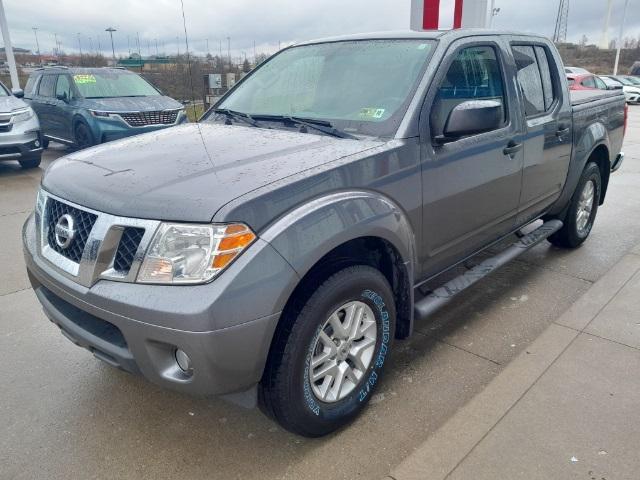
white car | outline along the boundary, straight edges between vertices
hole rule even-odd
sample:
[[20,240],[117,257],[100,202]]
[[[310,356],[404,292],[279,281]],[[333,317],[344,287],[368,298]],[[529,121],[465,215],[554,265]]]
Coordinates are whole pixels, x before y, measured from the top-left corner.
[[577,75],[587,74],[592,73],[583,68],[577,67],[576,67],[565,66],[564,69],[566,74],[572,74]]
[[640,103],[640,87],[622,76],[602,76],[600,77],[607,85],[607,87],[616,88],[622,87],[627,103]]

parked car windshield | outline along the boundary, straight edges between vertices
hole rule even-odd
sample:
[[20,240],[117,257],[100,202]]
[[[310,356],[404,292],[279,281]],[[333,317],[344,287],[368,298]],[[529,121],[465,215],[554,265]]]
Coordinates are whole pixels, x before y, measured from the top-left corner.
[[215,108],[226,109],[257,116],[263,115],[292,116],[329,121],[332,125],[344,131],[380,136],[393,135],[403,116],[425,68],[433,46],[433,41],[408,39],[334,42],[299,46],[287,49],[278,54],[258,69],[234,90]]
[[634,83],[627,79],[623,77],[614,77],[615,80],[622,84],[626,86],[634,86]]
[[138,97],[147,96],[156,96],[161,94],[155,88],[138,75],[124,71],[106,71],[101,72],[77,73],[73,75],[73,80],[81,95],[86,98]]

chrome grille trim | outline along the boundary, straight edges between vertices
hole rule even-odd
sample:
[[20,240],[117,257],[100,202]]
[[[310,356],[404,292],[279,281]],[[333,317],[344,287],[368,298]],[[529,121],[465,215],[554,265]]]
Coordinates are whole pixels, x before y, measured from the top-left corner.
[[[39,240],[39,254],[63,275],[72,280],[86,287],[90,287],[100,279],[134,283],[148,246],[160,223],[159,221],[116,216],[84,207],[51,194],[41,189],[38,194],[36,209],[36,227]],[[51,199],[63,203],[78,210],[96,215],[97,217],[86,242],[80,261],[76,262],[62,255],[48,245],[49,223],[46,218],[47,202]],[[145,229],[134,256],[128,272],[119,272],[113,267],[118,246],[125,228]]]

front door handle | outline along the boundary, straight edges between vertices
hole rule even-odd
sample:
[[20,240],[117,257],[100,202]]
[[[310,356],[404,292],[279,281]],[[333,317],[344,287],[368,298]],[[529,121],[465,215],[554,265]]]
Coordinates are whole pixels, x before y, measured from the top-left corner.
[[503,150],[504,155],[512,156],[523,148],[523,144],[521,143],[517,143],[514,141],[510,141],[506,147]]
[[556,136],[560,137],[565,135],[569,133],[570,129],[569,127],[566,127],[560,126],[556,132]]

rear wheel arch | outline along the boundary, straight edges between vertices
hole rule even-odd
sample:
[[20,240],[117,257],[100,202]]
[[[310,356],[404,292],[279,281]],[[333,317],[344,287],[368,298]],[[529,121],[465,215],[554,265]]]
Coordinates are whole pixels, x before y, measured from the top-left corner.
[[603,144],[599,144],[586,159],[585,166],[590,162],[596,163],[600,171],[601,181],[601,186],[602,190],[600,195],[599,204],[603,205],[606,194],[609,181],[611,165],[610,158],[610,152],[607,146]]

